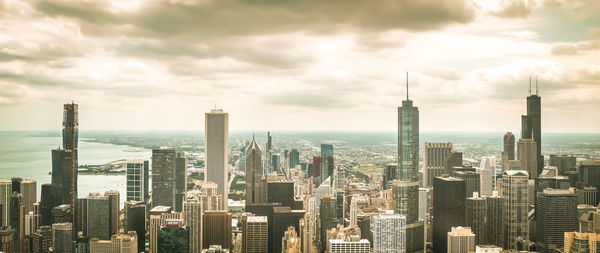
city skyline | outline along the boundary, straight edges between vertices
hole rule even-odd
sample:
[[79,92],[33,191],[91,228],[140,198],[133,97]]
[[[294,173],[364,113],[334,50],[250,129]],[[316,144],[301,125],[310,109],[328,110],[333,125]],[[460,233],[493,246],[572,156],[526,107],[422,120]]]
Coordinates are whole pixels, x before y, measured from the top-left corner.
[[[240,1],[215,2],[163,1],[117,1],[83,2],[10,0],[0,6],[0,96],[0,113],[6,117],[0,124],[0,130],[53,130],[60,115],[52,106],[74,100],[81,105],[81,123],[86,129],[105,130],[195,130],[204,125],[201,117],[192,117],[217,106],[232,114],[231,129],[390,131],[394,130],[393,110],[405,96],[405,72],[409,71],[410,95],[424,112],[421,116],[422,131],[518,132],[520,121],[511,115],[525,114],[524,98],[528,95],[529,78],[538,79],[539,93],[542,98],[543,132],[597,133],[598,113],[592,109],[600,105],[594,95],[599,94],[600,66],[597,60],[600,47],[600,3],[590,0],[518,1],[387,1],[371,6],[345,1],[294,3],[264,2],[250,4]],[[157,22],[153,16],[169,18],[169,23]],[[444,124],[450,121],[467,123],[452,125]],[[240,15],[228,15],[228,9]]]

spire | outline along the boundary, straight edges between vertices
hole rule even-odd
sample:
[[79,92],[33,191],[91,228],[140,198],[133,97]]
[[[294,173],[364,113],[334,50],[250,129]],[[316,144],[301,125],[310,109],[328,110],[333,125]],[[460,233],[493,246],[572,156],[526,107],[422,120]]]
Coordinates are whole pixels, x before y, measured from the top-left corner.
[[529,94],[531,97],[531,76],[530,74],[529,81]]
[[408,72],[406,72],[406,99],[408,102],[409,98],[409,94],[408,83]]
[[537,75],[536,76],[535,84],[536,86],[536,97],[538,94],[538,88]]
[[255,133],[253,131],[253,139],[252,139],[254,142],[255,138]]

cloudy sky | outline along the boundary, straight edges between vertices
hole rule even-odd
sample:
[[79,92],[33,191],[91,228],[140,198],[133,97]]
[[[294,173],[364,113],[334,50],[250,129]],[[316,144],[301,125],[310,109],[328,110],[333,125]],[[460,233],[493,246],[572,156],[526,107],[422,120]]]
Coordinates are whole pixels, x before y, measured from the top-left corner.
[[421,113],[421,129],[435,131],[518,131],[525,104],[530,76],[537,76],[542,104],[542,123],[544,132],[600,132],[600,1],[596,0],[325,0],[290,1],[286,0],[174,0],[170,1],[136,0],[53,0],[39,1],[1,0],[0,8],[0,130],[30,130],[60,129],[62,104],[73,100],[80,105],[80,129],[106,129],[203,130],[205,112],[216,106],[230,113],[230,128],[250,130],[395,130],[397,108],[406,95],[406,71],[409,75],[410,96]]

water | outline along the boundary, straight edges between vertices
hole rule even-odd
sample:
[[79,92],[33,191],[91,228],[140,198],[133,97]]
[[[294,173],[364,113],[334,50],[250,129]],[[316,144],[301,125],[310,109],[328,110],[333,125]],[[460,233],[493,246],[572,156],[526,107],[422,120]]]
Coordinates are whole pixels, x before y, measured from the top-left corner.
[[[51,175],[48,175],[52,168],[51,159],[51,150],[59,147],[62,143],[62,139],[59,132],[0,132],[0,178],[20,177],[33,179],[37,181],[38,193],[38,201],[40,197],[41,185],[47,183],[51,183]],[[85,142],[83,138],[80,138],[79,145],[79,164],[102,164],[121,159],[150,159],[152,150],[144,149],[140,152],[124,152],[123,150],[130,147],[121,145],[105,144],[89,142]],[[125,175],[79,175],[78,182],[78,197],[86,196],[91,192],[98,192],[102,194],[108,190],[118,190],[121,194],[121,200],[124,200],[126,191],[126,180]]]

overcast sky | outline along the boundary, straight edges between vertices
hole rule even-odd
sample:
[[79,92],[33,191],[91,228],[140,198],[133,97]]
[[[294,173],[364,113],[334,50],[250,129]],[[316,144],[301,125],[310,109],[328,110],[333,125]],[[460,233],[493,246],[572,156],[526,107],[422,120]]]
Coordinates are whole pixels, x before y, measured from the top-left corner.
[[530,76],[537,76],[542,105],[542,128],[544,132],[600,132],[600,0],[495,0],[491,1],[427,0],[308,0],[300,1],[274,0],[181,0],[163,1],[141,0],[37,1],[1,0],[0,8],[0,130],[59,130],[61,124],[62,104],[74,100],[80,107],[80,129],[85,130],[198,130],[204,128],[204,113],[215,107],[224,109],[230,116],[230,128],[250,130],[395,130],[397,109],[406,95],[406,71],[409,75],[410,98],[420,108],[420,129],[436,131],[519,131],[521,116],[525,111]]

